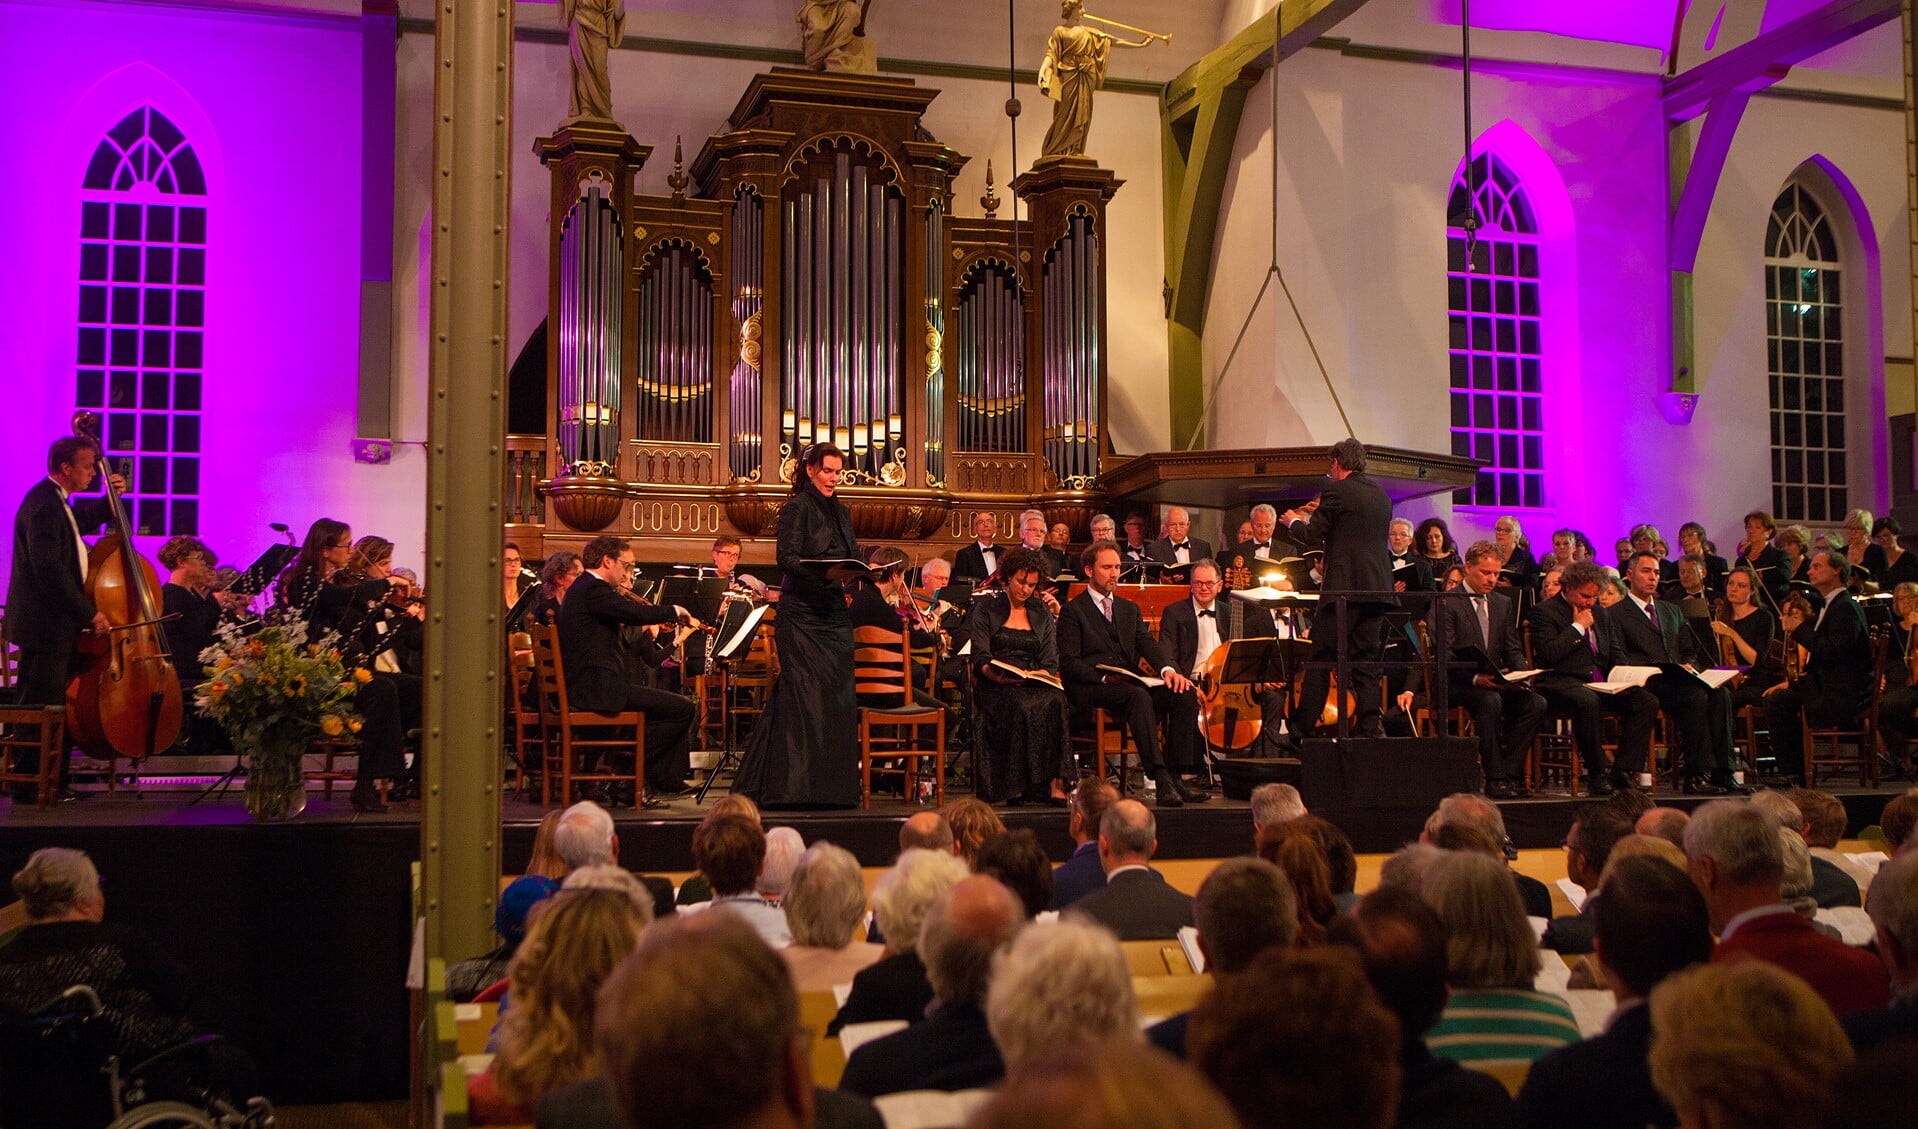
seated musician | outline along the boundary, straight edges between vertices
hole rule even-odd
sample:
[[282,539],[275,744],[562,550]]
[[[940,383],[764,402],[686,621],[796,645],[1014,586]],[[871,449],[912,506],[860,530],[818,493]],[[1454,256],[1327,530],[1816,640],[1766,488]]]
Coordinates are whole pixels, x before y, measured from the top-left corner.
[[[1235,639],[1274,638],[1279,634],[1271,612],[1262,606],[1222,598],[1224,583],[1220,568],[1215,561],[1204,559],[1193,563],[1189,571],[1191,598],[1168,605],[1162,614],[1159,632],[1160,644],[1172,665],[1196,681],[1206,672],[1217,649]],[[1286,714],[1285,690],[1281,685],[1258,684],[1252,688],[1264,726],[1275,729]]]
[[1056,578],[1067,571],[1064,552],[1053,548],[1048,542],[1050,528],[1042,511],[1028,509],[1020,515],[1018,531],[1021,548],[1038,554],[1042,562],[1042,572],[1039,588],[1040,595],[1050,598],[1048,602],[1056,614],[1057,598],[1052,595]]
[[506,607],[510,609],[514,606],[527,587],[538,579],[538,574],[526,567],[522,551],[515,542],[506,542],[502,554],[503,587],[502,594]]
[[[1523,780],[1525,760],[1546,713],[1546,698],[1523,684],[1509,685],[1485,671],[1466,665],[1447,665],[1447,690],[1450,703],[1468,710],[1475,724],[1487,795],[1494,799],[1524,798],[1530,794]],[[1502,674],[1525,667],[1513,596],[1499,589],[1499,554],[1493,542],[1478,541],[1465,550],[1463,591],[1469,596],[1439,601],[1432,614],[1445,620],[1433,625],[1434,647],[1442,637],[1453,649],[1471,645]],[[1415,669],[1414,682],[1421,680],[1421,672]]]
[[1067,789],[1077,775],[1072,768],[1067,724],[1068,705],[1063,691],[1042,681],[1027,679],[992,664],[1001,663],[1026,671],[1043,671],[1057,679],[1061,669],[1054,615],[1038,595],[1046,557],[1025,546],[1007,552],[1002,566],[1003,588],[976,596],[968,626],[971,645],[969,660],[976,677],[979,726],[974,753],[974,784],[977,797],[987,802],[1066,804]]
[[1884,740],[1887,754],[1898,764],[1905,764],[1909,756],[1909,743],[1918,729],[1918,635],[1918,582],[1904,582],[1894,589],[1892,644],[1897,648],[1895,654],[1888,655],[1884,668],[1885,687],[1879,699],[1879,731]]
[[1679,606],[1684,615],[1687,627],[1694,635],[1699,655],[1708,662],[1717,659],[1719,651],[1710,625],[1712,605],[1723,598],[1723,590],[1708,583],[1710,565],[1704,555],[1688,554],[1679,558],[1676,582],[1661,587],[1660,597]]
[[[1643,687],[1657,698],[1661,708],[1676,724],[1684,752],[1684,793],[1689,794],[1723,795],[1732,789],[1731,693],[1726,687],[1707,687],[1696,679],[1680,673],[1661,673],[1651,678]],[[1699,670],[1715,666],[1710,653],[1702,651],[1677,604],[1657,598],[1660,561],[1653,551],[1639,551],[1629,560],[1629,596],[1612,613],[1619,627],[1619,664],[1641,666],[1677,663]],[[1702,561],[1697,570],[1702,577]]]
[[953,577],[982,582],[999,572],[999,556],[1005,550],[996,544],[996,518],[990,511],[981,511],[973,515],[972,526],[974,541],[957,551],[953,568]]
[[565,594],[584,569],[577,554],[569,550],[556,550],[547,557],[540,574],[541,595],[531,611],[530,619],[544,626],[551,627],[555,625]]
[[[868,563],[877,576],[859,582],[851,601],[850,614],[853,628],[869,627],[908,637],[916,664],[940,649],[941,642],[937,634],[924,626],[917,605],[913,603],[905,575],[908,559],[903,550],[890,546],[881,546],[873,550]],[[860,695],[859,704],[866,707],[883,708],[902,705],[897,701],[885,701],[869,695]],[[922,706],[939,706],[939,701],[922,690],[915,689],[914,698]],[[923,686],[925,679],[916,675],[912,680],[914,687]],[[898,652],[897,644],[885,644],[883,649]]]
[[[1066,605],[1060,616],[1059,647],[1062,673],[1075,702],[1102,708],[1131,732],[1143,766],[1157,784],[1157,805],[1169,808],[1210,799],[1207,793],[1182,781],[1178,773],[1198,771],[1197,698],[1190,680],[1176,670],[1146,626],[1139,605],[1115,594],[1121,563],[1117,544],[1096,541],[1081,554],[1081,566],[1089,587]],[[1133,679],[1097,669],[1103,665],[1143,674],[1142,661],[1164,684],[1149,687]],[[1158,737],[1158,718],[1166,717],[1168,733],[1166,755],[1162,760]]]
[[950,725],[949,747],[968,747],[971,739],[972,710],[972,686],[964,661],[956,661],[955,647],[962,645],[967,614],[941,598],[939,594],[952,582],[952,565],[942,557],[934,557],[919,568],[919,584],[912,595],[928,612],[942,641],[941,661],[932,667],[937,684],[924,686],[930,693],[939,697],[948,686],[957,692],[959,707],[956,722]]
[[1765,693],[1764,704],[1772,752],[1779,774],[1795,781],[1803,778],[1803,726],[1830,727],[1851,725],[1868,706],[1877,672],[1873,670],[1864,613],[1846,589],[1849,566],[1842,553],[1822,548],[1805,562],[1812,587],[1826,602],[1816,611],[1788,602],[1779,625],[1788,645],[1801,646],[1810,654],[1799,679],[1774,686]]
[[1713,620],[1711,630],[1720,644],[1719,656],[1729,665],[1745,666],[1747,670],[1741,682],[1730,690],[1733,712],[1749,706],[1761,705],[1764,691],[1784,681],[1783,645],[1778,642],[1777,619],[1769,608],[1761,606],[1759,601],[1765,598],[1752,570],[1742,557],[1727,575],[1725,605],[1730,615],[1722,614]]
[[[1642,688],[1632,688],[1613,695],[1591,690],[1587,684],[1599,680],[1619,659],[1622,647],[1611,611],[1597,606],[1605,573],[1596,563],[1581,561],[1565,567],[1558,596],[1537,604],[1527,621],[1534,666],[1544,671],[1532,683],[1553,711],[1570,717],[1576,747],[1587,773],[1589,791],[1596,796],[1610,795],[1616,788],[1636,788],[1636,776],[1649,761],[1650,741],[1658,710],[1658,699]],[[1601,714],[1613,713],[1621,722],[1617,764],[1609,767],[1600,739]]]
[[[763,600],[767,590],[766,584],[758,578],[738,570],[744,546],[739,538],[723,534],[714,540],[711,549],[712,570],[714,577],[724,582],[728,591]],[[678,676],[682,683],[707,672],[709,647],[714,643],[713,637],[701,632],[692,632],[680,627],[678,635],[684,660]]]
[[189,703],[175,751],[219,753],[231,751],[223,728],[190,707],[196,686],[204,679],[201,652],[214,643],[216,629],[223,618],[223,605],[213,590],[215,556],[199,538],[181,535],[167,539],[156,555],[160,564],[171,572],[161,590],[163,626],[171,659],[181,686],[183,702]]
[[695,703],[683,696],[636,683],[627,668],[620,628],[692,622],[683,610],[644,603],[626,592],[637,560],[628,540],[603,534],[589,541],[579,554],[584,571],[567,591],[560,608],[557,629],[571,709],[609,714],[636,710],[645,714],[645,781],[650,795],[663,797],[684,793],[689,764],[690,733],[698,711]]
[[1886,554],[1886,567],[1877,579],[1881,591],[1893,591],[1898,584],[1918,581],[1918,555],[1905,550],[1901,543],[1902,528],[1896,520],[1888,515],[1874,523],[1872,537]]

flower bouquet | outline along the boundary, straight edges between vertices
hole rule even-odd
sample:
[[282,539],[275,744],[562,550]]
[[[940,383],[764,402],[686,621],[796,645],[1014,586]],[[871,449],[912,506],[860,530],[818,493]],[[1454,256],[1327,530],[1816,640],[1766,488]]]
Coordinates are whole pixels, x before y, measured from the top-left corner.
[[336,737],[359,731],[362,722],[351,706],[358,686],[372,678],[367,670],[347,667],[332,635],[309,643],[304,623],[295,621],[261,628],[249,634],[236,625],[222,625],[215,643],[201,653],[206,675],[195,691],[194,702],[200,713],[221,725],[239,753],[247,758],[246,804],[254,818],[275,820],[295,817],[305,806],[304,752],[316,736]]

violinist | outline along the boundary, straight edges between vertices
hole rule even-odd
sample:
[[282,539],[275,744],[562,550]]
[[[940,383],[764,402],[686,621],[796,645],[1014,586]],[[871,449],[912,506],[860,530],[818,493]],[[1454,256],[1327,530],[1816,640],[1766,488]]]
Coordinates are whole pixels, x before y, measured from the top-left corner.
[[620,628],[692,622],[682,609],[647,604],[624,592],[637,561],[629,541],[604,534],[589,541],[579,554],[584,570],[567,591],[559,611],[557,627],[571,710],[607,713],[638,711],[645,713],[645,777],[648,793],[662,798],[685,793],[690,737],[698,706],[687,697],[636,683],[626,667]]
[[[1769,609],[1759,605],[1760,596],[1754,573],[1742,560],[1727,575],[1725,595],[1710,628],[1721,647],[1719,657],[1732,660],[1724,665],[1748,666],[1745,677],[1731,692],[1733,711],[1759,704],[1766,690],[1784,681],[1783,646],[1779,641],[1776,618]],[[1729,655],[1721,648],[1729,646]]]
[[1850,725],[1869,705],[1875,673],[1871,668],[1870,649],[1863,612],[1847,590],[1849,566],[1842,552],[1820,549],[1805,561],[1812,586],[1826,600],[1822,608],[1787,607],[1779,625],[1788,645],[1797,644],[1810,652],[1802,677],[1790,683],[1777,685],[1765,692],[1764,703],[1774,761],[1780,774],[1793,779],[1803,777],[1803,725],[1827,727]]
[[[110,517],[110,503],[104,496],[69,503],[72,494],[90,489],[96,479],[98,454],[90,439],[66,435],[52,443],[47,458],[48,476],[29,488],[16,514],[4,626],[6,641],[19,649],[16,702],[23,705],[58,705],[64,702],[79,637],[85,631],[106,632],[110,625],[85,594],[89,549],[80,534],[99,529]],[[37,751],[28,749],[15,752],[18,771],[37,771]],[[35,787],[15,784],[13,796],[16,803],[34,801]],[[113,474],[115,489],[124,489],[124,480]],[[64,786],[64,757],[60,776]]]
[[[389,582],[349,568],[355,556],[350,526],[331,518],[319,518],[310,526],[298,555],[275,582],[276,603],[284,617],[304,622],[309,641],[316,642],[325,634],[339,632],[350,615],[356,627],[368,605],[383,598]],[[375,676],[358,687],[353,705],[363,718],[355,785],[349,798],[354,809],[367,814],[387,810],[378,797],[375,780],[399,780],[405,775],[404,738],[398,687],[392,680]],[[340,645],[349,667],[355,664],[356,639],[341,638]]]
[[1918,729],[1918,583],[1904,582],[1894,589],[1892,642],[1897,646],[1896,654],[1888,656],[1884,669],[1885,685],[1879,700],[1879,731],[1884,738],[1887,754],[1898,764],[1906,763],[1909,743]]
[[1037,550],[1022,546],[1007,553],[1002,568],[1004,591],[978,597],[970,620],[971,662],[977,676],[981,727],[975,752],[975,792],[984,802],[1037,803],[1065,807],[1068,782],[1074,779],[1067,727],[1068,707],[1063,690],[1050,681],[1030,679],[992,664],[996,661],[1023,671],[1043,672],[1056,681],[1060,671],[1056,618],[1037,594],[1046,560]]
[[215,557],[203,542],[195,537],[180,535],[168,539],[157,552],[158,562],[171,573],[161,589],[163,614],[168,619],[163,625],[174,667],[185,690],[189,690],[202,680],[203,665],[199,657],[202,651],[213,643],[215,630],[222,615],[221,603],[213,591]]
[[548,627],[555,626],[564,595],[584,570],[578,554],[568,550],[557,550],[547,557],[540,574],[541,595],[529,615],[534,621]]
[[[904,551],[891,546],[879,546],[873,552],[868,562],[876,576],[861,580],[852,598],[849,614],[854,628],[868,627],[908,636],[913,652],[928,653],[940,648],[940,640],[932,622],[913,599],[904,575],[909,561]],[[879,701],[868,695],[861,695],[860,706],[882,708],[901,705],[899,701]],[[921,705],[937,709],[942,704],[923,690],[915,690],[914,699]],[[925,680],[915,675],[913,682],[917,686]],[[897,651],[895,647],[884,645],[883,649]]]

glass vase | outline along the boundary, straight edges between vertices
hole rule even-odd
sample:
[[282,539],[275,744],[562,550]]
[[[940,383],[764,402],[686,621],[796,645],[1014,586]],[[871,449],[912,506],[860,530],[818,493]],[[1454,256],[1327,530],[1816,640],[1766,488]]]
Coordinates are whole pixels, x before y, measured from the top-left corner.
[[284,821],[298,816],[306,807],[306,791],[303,765],[304,741],[297,743],[265,743],[248,751],[248,762],[245,790],[245,803],[250,816],[259,821]]

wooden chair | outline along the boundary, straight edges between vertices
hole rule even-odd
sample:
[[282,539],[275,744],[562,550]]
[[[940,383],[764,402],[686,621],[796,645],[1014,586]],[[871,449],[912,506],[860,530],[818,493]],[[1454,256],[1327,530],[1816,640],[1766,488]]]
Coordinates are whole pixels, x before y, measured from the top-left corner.
[[[869,808],[873,772],[902,774],[906,782],[905,793],[909,800],[916,799],[921,757],[933,760],[934,807],[943,805],[946,745],[945,707],[920,705],[911,694],[911,662],[906,633],[874,627],[853,628],[855,693],[865,698],[901,704],[880,706],[861,705],[858,710],[861,769],[861,809]],[[902,762],[899,767],[875,767],[875,760]],[[928,729],[933,734],[929,745],[920,734]]]
[[840,1007],[832,991],[799,992],[800,1023],[811,1035],[810,1060],[814,1085],[826,1089],[837,1088],[845,1069],[846,1058],[840,1039],[823,1034]]
[[[359,744],[356,738],[346,735],[338,737],[322,737],[315,740],[308,746],[306,756],[317,756],[321,758],[321,768],[304,772],[306,783],[321,782],[324,799],[331,801],[336,783],[354,783],[357,779],[357,771],[341,767],[338,762],[343,757],[359,758]],[[384,780],[378,782],[381,803],[385,801],[389,783]]]
[[[1069,740],[1082,773],[1086,772],[1086,755],[1090,755],[1094,766],[1090,772],[1110,778],[1122,797],[1133,794],[1130,781],[1133,770],[1129,759],[1136,757],[1136,744],[1128,727],[1123,723],[1113,719],[1102,708],[1094,707],[1087,713],[1071,713]],[[1137,771],[1142,782],[1145,776],[1142,763]]]
[[[539,717],[544,737],[542,744],[542,777],[550,779],[556,776],[560,783],[560,804],[571,804],[575,782],[626,782],[632,784],[635,809],[643,805],[643,788],[645,715],[637,710],[609,714],[570,709],[557,630],[536,624],[531,626]],[[634,758],[630,772],[591,769],[586,758],[596,752],[595,760],[628,750]],[[578,730],[609,729],[616,732],[613,736],[588,735]],[[618,730],[631,730],[631,738],[616,735]],[[543,787],[543,802],[550,802],[547,790]]]
[[[1803,726],[1803,774],[1805,788],[1815,788],[1817,771],[1820,765],[1838,770],[1855,769],[1864,788],[1877,787],[1878,737],[1878,720],[1883,680],[1883,669],[1889,641],[1883,630],[1874,630],[1870,643],[1873,676],[1871,698],[1868,706],[1854,723],[1837,727],[1816,728],[1808,724]],[[1854,750],[1849,756],[1844,751],[1848,745]]]
[[[0,786],[33,785],[36,805],[42,808],[52,808],[57,800],[61,762],[69,753],[64,706],[31,706],[0,705]],[[34,771],[15,771],[14,757],[33,749],[38,755],[38,769]]]
[[506,712],[511,744],[515,793],[523,797],[526,793],[526,779],[529,769],[539,775],[542,789],[542,806],[551,806],[550,777],[544,771],[546,741],[535,690],[536,666],[531,635],[526,632],[515,632],[508,639],[508,656],[510,676]]

